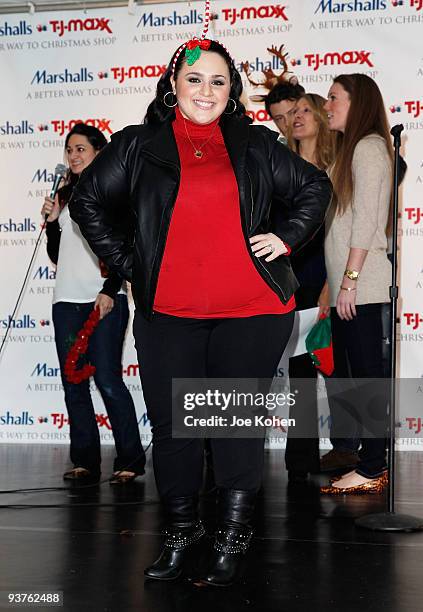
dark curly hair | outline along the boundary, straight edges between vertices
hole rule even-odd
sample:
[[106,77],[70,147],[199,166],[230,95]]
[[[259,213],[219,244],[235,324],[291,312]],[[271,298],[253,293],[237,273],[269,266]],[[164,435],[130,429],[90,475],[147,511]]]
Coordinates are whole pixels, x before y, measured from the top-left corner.
[[103,133],[96,127],[80,122],[74,125],[67,135],[65,141],[65,150],[67,146],[70,138],[74,134],[85,136],[94,149],[97,151],[101,150],[107,144],[107,140]]
[[[155,97],[148,107],[144,120],[144,124],[160,124],[175,117],[175,113],[174,108],[169,108],[164,104],[163,99],[166,93],[172,93],[172,87],[170,79],[172,75],[172,69],[174,58],[177,52],[177,49],[172,57],[167,69],[158,82]],[[224,47],[215,41],[211,41],[209,50],[218,54],[225,60],[229,70],[231,86],[229,97],[233,99],[236,103],[236,109],[233,113],[229,114],[232,109],[232,104],[230,103],[228,109],[228,113],[224,119],[238,119],[245,116],[246,109],[240,99],[243,89],[241,77],[232,59]],[[186,59],[183,51],[178,58],[173,76],[176,81],[177,77]]]
[[268,95],[264,99],[266,110],[271,117],[270,106],[274,104],[278,103],[284,100],[289,100],[293,101],[298,100],[305,94],[305,89],[301,85],[293,83],[287,82],[279,83],[272,88]]

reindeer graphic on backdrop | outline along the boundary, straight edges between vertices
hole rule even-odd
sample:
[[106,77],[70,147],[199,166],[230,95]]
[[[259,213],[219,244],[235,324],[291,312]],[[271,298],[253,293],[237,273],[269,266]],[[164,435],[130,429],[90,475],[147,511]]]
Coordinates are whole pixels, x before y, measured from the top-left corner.
[[[279,59],[284,70],[279,75],[274,72],[273,68],[268,68],[261,71],[265,78],[264,81],[256,81],[251,78],[252,72],[251,73],[249,61],[241,63],[242,70],[246,75],[249,83],[254,87],[262,87],[269,91],[271,91],[275,85],[287,82],[294,84],[298,84],[298,78],[289,71],[287,62],[288,52],[283,52],[284,48],[283,44],[278,48],[274,45],[266,49],[269,53]],[[265,99],[267,94],[263,94],[259,95],[252,95],[248,97],[252,102],[259,103],[263,102]],[[292,76],[288,76],[290,73]]]

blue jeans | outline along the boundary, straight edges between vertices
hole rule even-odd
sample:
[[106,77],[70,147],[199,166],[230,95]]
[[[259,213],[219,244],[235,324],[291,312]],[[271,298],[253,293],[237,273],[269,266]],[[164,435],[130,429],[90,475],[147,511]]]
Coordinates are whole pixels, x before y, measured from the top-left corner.
[[[88,362],[96,367],[94,379],[101,395],[108,415],[114,438],[117,455],[114,462],[114,470],[126,468],[140,474],[144,473],[145,455],[141,444],[137,419],[133,400],[122,378],[122,366],[121,362],[123,343],[129,316],[127,298],[123,295],[117,295],[111,312],[102,319],[90,339],[87,354],[79,359],[78,368]],[[75,467],[83,467],[95,472],[100,472],[101,455],[99,430],[93,405],[88,380],[75,384],[67,382],[63,374],[66,357],[78,331],[82,328],[94,306],[94,302],[82,303],[59,302],[53,305],[53,321],[55,332],[55,338],[65,395],[65,401],[70,423],[70,458]]]

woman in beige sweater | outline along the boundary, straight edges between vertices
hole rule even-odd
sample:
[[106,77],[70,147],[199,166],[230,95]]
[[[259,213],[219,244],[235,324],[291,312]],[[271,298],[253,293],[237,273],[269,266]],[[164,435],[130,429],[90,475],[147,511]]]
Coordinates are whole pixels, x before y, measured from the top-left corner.
[[[354,419],[366,428],[362,437],[357,468],[321,491],[328,494],[381,492],[387,483],[384,424],[375,430],[369,423],[370,412],[378,405],[380,419],[386,412],[385,398],[378,395],[378,399],[370,405],[357,389],[357,379],[382,379],[384,375],[382,356],[382,327],[381,312],[382,304],[388,302],[391,273],[391,265],[387,257],[387,228],[390,217],[392,153],[387,119],[381,94],[375,82],[365,74],[338,75],[330,89],[325,107],[328,114],[329,128],[338,132],[337,153],[330,174],[334,187],[334,197],[326,224],[325,257],[330,298],[333,342],[336,378],[351,379],[349,404],[339,404],[338,426],[348,431],[348,420]],[[369,386],[373,395],[377,383],[373,382]],[[345,438],[345,431],[339,434]]]

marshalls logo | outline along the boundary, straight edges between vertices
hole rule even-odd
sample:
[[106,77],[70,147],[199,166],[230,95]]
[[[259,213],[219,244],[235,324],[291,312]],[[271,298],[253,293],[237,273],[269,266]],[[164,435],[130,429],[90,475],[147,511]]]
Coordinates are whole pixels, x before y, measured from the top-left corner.
[[45,168],[43,169],[37,169],[34,174],[31,180],[31,183],[37,182],[38,183],[42,182],[47,183],[53,182],[55,176],[54,172],[49,171]]
[[264,59],[257,56],[253,59],[250,59],[246,62],[240,62],[237,64],[237,68],[241,73],[244,69],[244,65],[248,63],[248,68],[251,73],[258,72],[273,71],[282,69],[284,66],[283,58],[276,55],[273,55],[271,59]]
[[348,2],[337,2],[333,0],[319,0],[315,13],[319,13],[323,14],[358,12],[384,10],[387,8],[387,1],[383,0],[369,0],[365,1],[361,0],[352,0]]
[[28,120],[23,120],[19,123],[15,123],[8,120],[4,124],[0,125],[0,135],[28,135],[34,133],[34,126],[27,121]]
[[45,363],[37,363],[31,373],[31,377],[56,377],[60,375],[60,367],[52,367]]
[[172,13],[162,16],[158,16],[151,12],[147,12],[142,14],[137,24],[137,28],[142,27],[178,26],[183,25],[194,25],[203,23],[203,15],[194,8],[187,13],[180,16],[175,9]]
[[36,280],[54,280],[56,277],[56,273],[54,269],[50,268],[48,267],[50,266],[39,266],[33,275],[33,279]]
[[35,231],[37,227],[35,223],[29,217],[16,221],[11,218],[4,222],[0,222],[0,232],[30,232]]
[[89,71],[86,67],[81,67],[79,71],[73,72],[67,69],[59,73],[50,73],[46,70],[38,70],[34,75],[31,81],[31,85],[36,84],[62,84],[71,83],[90,82],[94,80],[93,73]]
[[31,35],[33,32],[32,26],[25,20],[21,20],[18,24],[11,24],[7,21],[0,24],[0,37],[5,37],[22,36]]
[[0,328],[4,329],[9,327],[13,329],[34,329],[36,326],[36,319],[32,318],[30,314],[25,314],[20,316],[22,317],[12,319],[12,315],[8,315],[5,319],[0,319]]
[[0,425],[34,425],[34,417],[30,415],[30,413],[26,411],[22,411],[20,415],[12,414],[9,410],[5,413],[0,415]]

